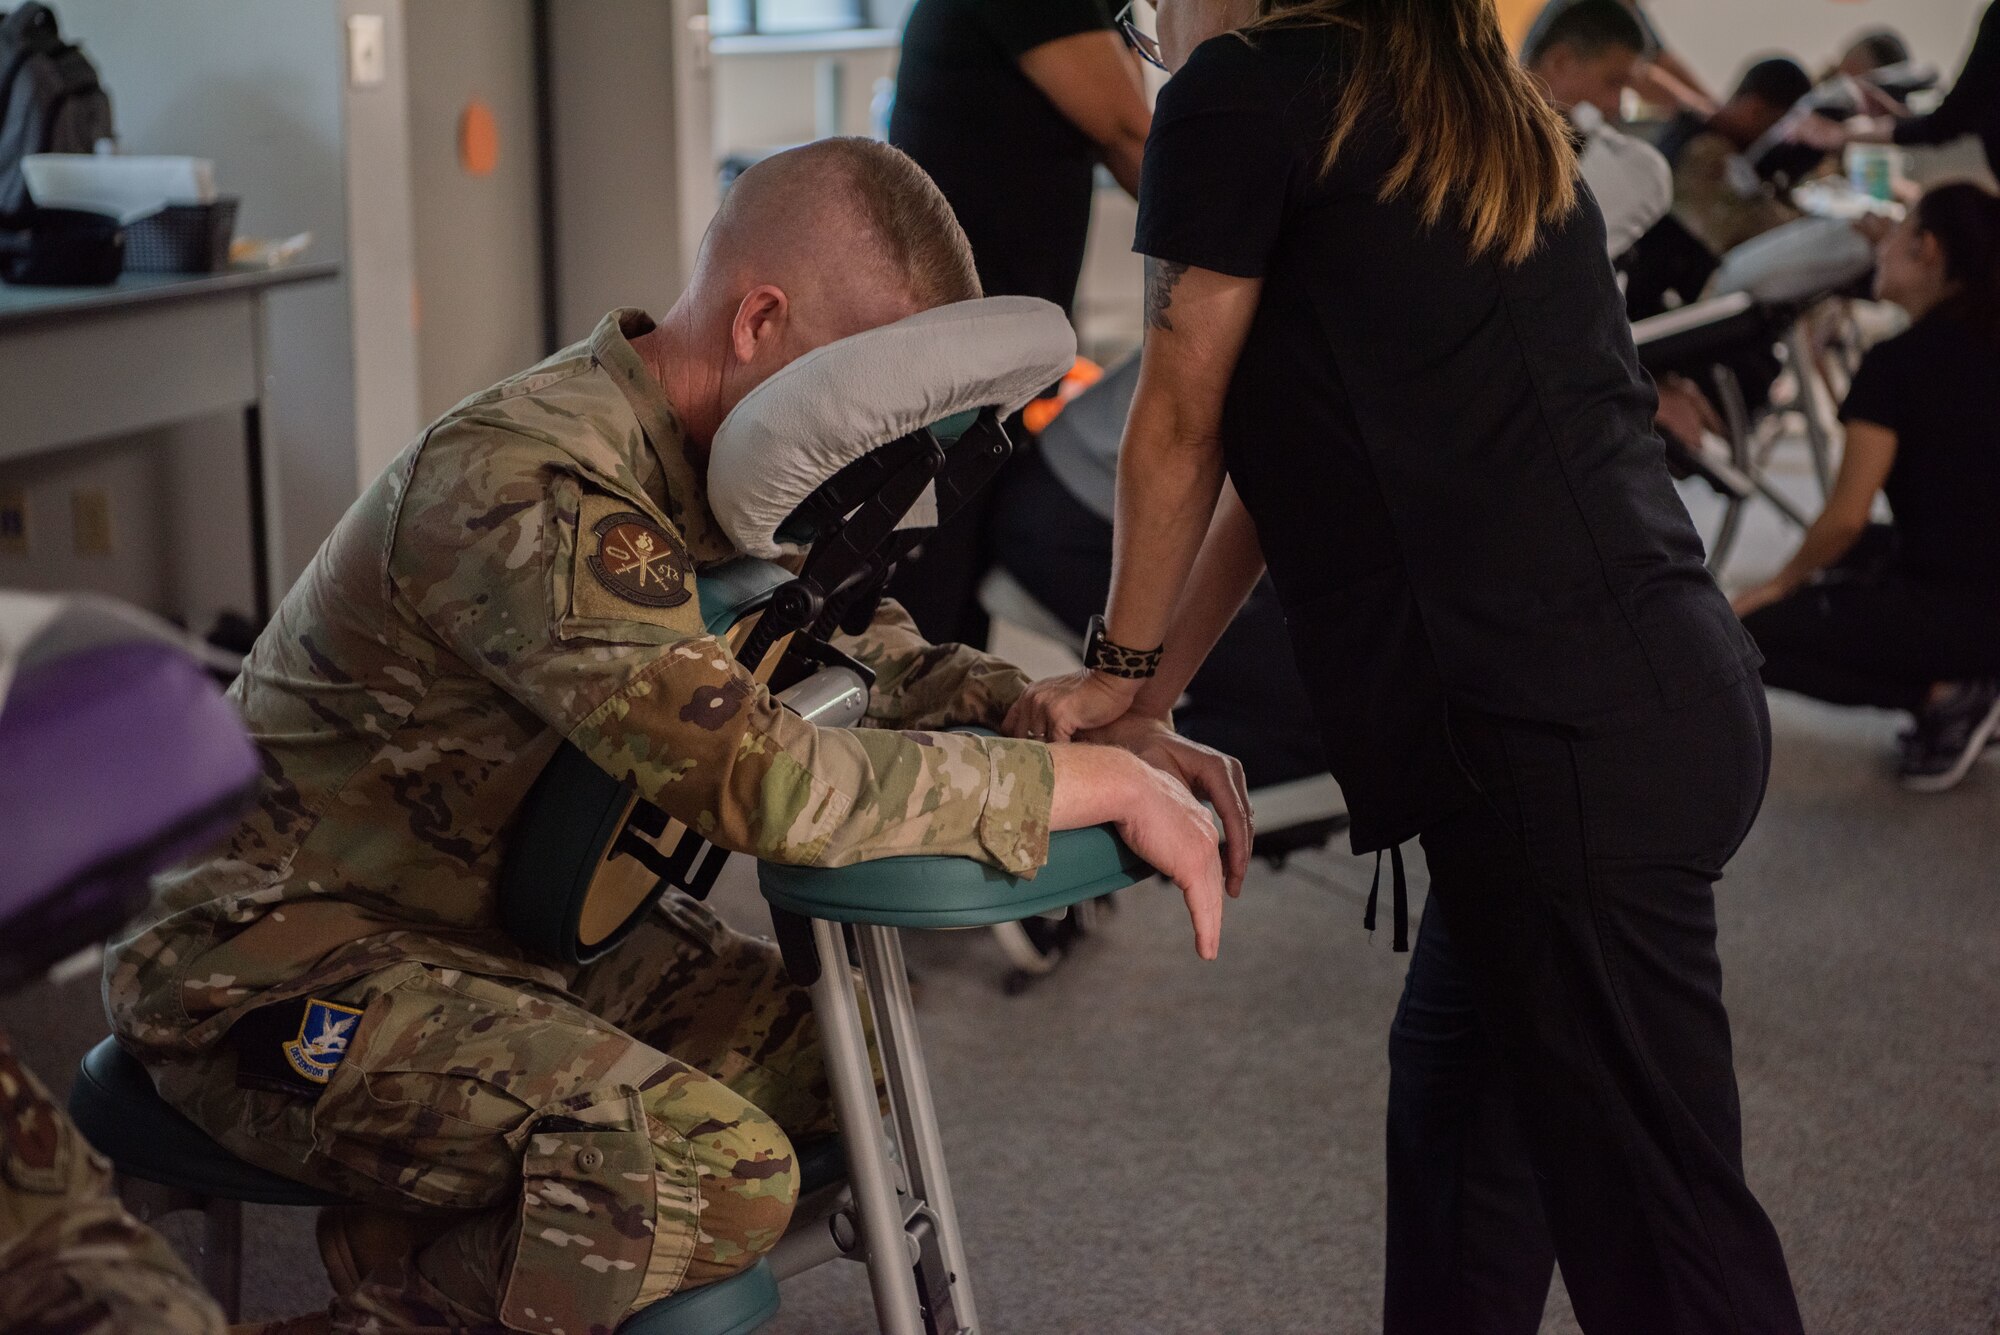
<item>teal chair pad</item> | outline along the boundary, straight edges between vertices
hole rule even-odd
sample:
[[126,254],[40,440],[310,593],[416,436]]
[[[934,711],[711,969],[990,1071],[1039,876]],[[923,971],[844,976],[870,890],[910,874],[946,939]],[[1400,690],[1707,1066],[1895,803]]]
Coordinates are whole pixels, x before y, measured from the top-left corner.
[[1108,826],[1059,832],[1052,837],[1048,862],[1033,879],[1017,878],[987,864],[963,857],[909,856],[886,858],[829,870],[761,862],[758,875],[763,896],[774,906],[810,918],[911,928],[965,928],[995,925],[1067,907],[1129,886],[1155,874]]
[[620,1325],[617,1335],[748,1335],[776,1317],[780,1307],[779,1289],[767,1262],[760,1260],[748,1269],[729,1278],[667,1298],[640,1311]]
[[69,1112],[87,1140],[129,1177],[225,1199],[272,1205],[316,1206],[340,1203],[341,1199],[237,1159],[159,1097],[143,1065],[108,1037],[86,1054],[69,1096]]
[[742,618],[766,605],[775,590],[793,578],[790,572],[775,563],[747,557],[739,557],[702,571],[697,578],[699,602],[705,628],[711,635],[726,636]]

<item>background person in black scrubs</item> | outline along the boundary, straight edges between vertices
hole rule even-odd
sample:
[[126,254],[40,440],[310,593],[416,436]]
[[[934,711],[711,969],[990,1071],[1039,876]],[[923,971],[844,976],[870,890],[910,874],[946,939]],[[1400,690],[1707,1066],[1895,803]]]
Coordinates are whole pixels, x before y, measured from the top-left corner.
[[1564,125],[1507,53],[1489,0],[1160,0],[1162,50],[1176,72],[1161,95],[1144,166],[1138,245],[1150,263],[1148,343],[1119,468],[1115,588],[1088,670],[1034,686],[1007,722],[1018,735],[1135,737],[1162,727],[1177,693],[1268,561],[1331,765],[1349,801],[1358,853],[1422,838],[1432,891],[1390,1042],[1387,1330],[1393,1333],[1535,1332],[1556,1258],[1582,1325],[1593,1335],[1798,1335],[1802,1328],[1778,1237],[1744,1180],[1736,1087],[1716,949],[1713,883],[1751,825],[1768,775],[1769,729],[1753,646],[1702,565],[1702,547],[1670,482],[1595,206],[1579,188]]
[[1945,144],[1971,134],[1980,138],[1990,169],[2000,173],[2000,3],[1994,3],[1984,12],[1972,47],[1948,94],[1936,109],[1926,115],[1902,118],[1854,118],[1837,124],[1820,118],[1809,118],[1800,125],[1798,137],[1814,147],[1834,151],[1851,142],[1891,142],[1905,146]]
[[[1135,196],[1150,112],[1135,61],[1118,35],[1105,0],[916,0],[905,30],[890,137],[937,181],[969,238],[985,295],[1033,295],[1072,310],[1084,257],[1098,162]],[[976,596],[980,580],[993,563],[990,512],[996,488],[986,488],[900,570],[891,591],[935,641],[985,645],[989,624]],[[1016,420],[1011,429],[1019,448],[1029,445]]]
[[[1738,596],[1736,606],[1766,657],[1765,682],[1839,704],[1909,710],[1918,720],[1904,743],[1900,777],[1915,791],[1942,791],[1962,780],[2000,723],[2000,373],[2000,197],[1968,182],[1934,187],[1878,247],[1877,297],[1905,307],[1914,326],[1868,352],[1842,408],[1847,440],[1833,493],[1793,557],[1773,579]],[[1871,525],[1868,518],[1878,491],[1890,500],[1893,525]]]

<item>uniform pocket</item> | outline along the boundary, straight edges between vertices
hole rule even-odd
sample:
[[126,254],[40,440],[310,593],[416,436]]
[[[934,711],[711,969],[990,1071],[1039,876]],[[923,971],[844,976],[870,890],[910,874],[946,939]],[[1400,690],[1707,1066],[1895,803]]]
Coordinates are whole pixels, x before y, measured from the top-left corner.
[[[592,1122],[562,1114],[542,1117],[531,1130],[522,1162],[523,1183],[519,1242],[501,1306],[501,1319],[513,1330],[612,1330],[636,1302],[654,1248],[658,1214],[653,1148],[636,1092],[582,1111]],[[597,1124],[608,1115],[627,1123],[621,1127]]]
[[[314,1152],[414,1203],[445,1210],[481,1209],[500,1203],[515,1188],[520,1151],[537,1110],[588,1084],[575,1069],[613,1066],[635,1044],[623,1034],[585,1022],[577,1009],[526,989],[447,970],[425,969],[404,983],[369,1000],[348,1054],[312,1109]],[[654,1057],[636,1064],[641,1071],[658,1064]]]

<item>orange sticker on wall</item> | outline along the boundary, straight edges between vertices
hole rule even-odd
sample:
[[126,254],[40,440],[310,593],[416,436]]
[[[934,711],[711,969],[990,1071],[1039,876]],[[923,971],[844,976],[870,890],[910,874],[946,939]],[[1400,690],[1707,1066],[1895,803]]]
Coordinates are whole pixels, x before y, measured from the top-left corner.
[[499,150],[499,134],[496,120],[490,107],[481,99],[475,98],[467,103],[460,116],[458,130],[459,159],[463,170],[473,176],[489,176],[497,165]]

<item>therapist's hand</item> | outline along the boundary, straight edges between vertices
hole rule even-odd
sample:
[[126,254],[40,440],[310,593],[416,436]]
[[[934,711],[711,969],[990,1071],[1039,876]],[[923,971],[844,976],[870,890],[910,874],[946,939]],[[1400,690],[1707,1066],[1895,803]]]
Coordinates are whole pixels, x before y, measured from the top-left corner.
[[[1855,127],[1842,122],[1836,122],[1817,115],[1807,115],[1792,127],[1786,138],[1790,141],[1826,153],[1841,151],[1850,141]],[[1855,118],[1865,122],[1866,118]]]
[[1001,729],[1008,735],[1056,743],[1071,741],[1080,732],[1109,725],[1126,715],[1144,683],[1140,680],[1115,677],[1087,669],[1080,670],[1032,683],[1009,712]]
[[1224,830],[1224,864],[1226,893],[1239,898],[1248,868],[1255,831],[1247,784],[1242,767],[1237,759],[1178,735],[1167,721],[1129,713],[1112,724],[1080,734],[1078,740],[1121,747],[1184,784],[1196,797],[1212,806],[1222,819]]
[[1753,587],[1737,594],[1732,600],[1732,608],[1740,619],[1786,598],[1793,591],[1783,584],[1774,580]]

